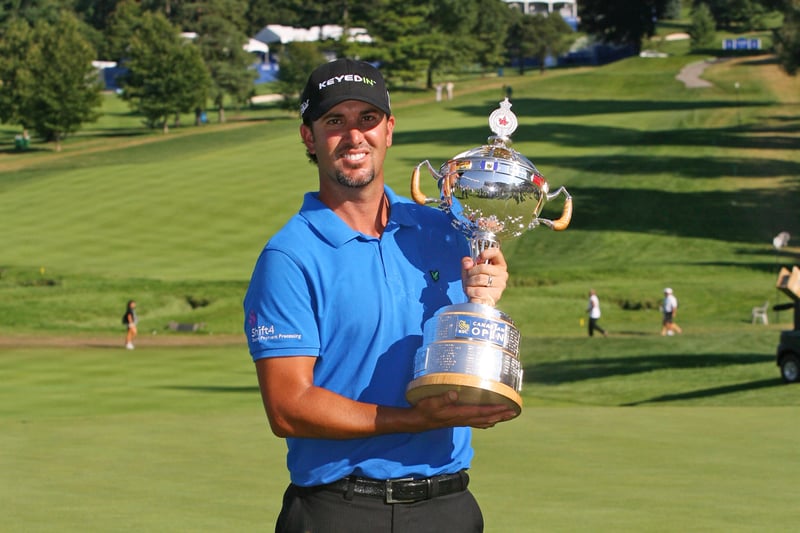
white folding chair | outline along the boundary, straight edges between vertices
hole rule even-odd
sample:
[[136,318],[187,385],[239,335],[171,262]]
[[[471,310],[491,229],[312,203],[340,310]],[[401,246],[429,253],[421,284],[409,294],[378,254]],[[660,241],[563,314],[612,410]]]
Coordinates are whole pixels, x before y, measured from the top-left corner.
[[754,324],[760,320],[762,324],[768,325],[768,317],[767,313],[769,302],[767,301],[763,306],[759,307],[752,307],[752,323]]

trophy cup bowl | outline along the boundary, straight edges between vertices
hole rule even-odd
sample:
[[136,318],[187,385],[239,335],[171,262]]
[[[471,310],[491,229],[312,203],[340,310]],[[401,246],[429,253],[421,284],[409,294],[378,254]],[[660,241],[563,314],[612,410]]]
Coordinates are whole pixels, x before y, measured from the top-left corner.
[[[450,215],[454,226],[469,240],[472,257],[476,257],[486,248],[500,246],[500,242],[517,237],[541,224],[557,231],[566,229],[572,217],[572,198],[563,186],[551,194],[548,183],[530,160],[510,148],[510,136],[517,127],[517,118],[510,110],[511,104],[507,97],[489,117],[490,126],[495,135],[488,138],[488,144],[460,153],[442,165],[438,173],[427,160],[417,165],[411,177],[411,197],[420,205],[435,204]],[[466,303],[446,306],[436,312],[423,326],[423,342],[414,359],[414,377],[407,387],[406,396],[412,405],[423,398],[454,390],[458,391],[460,403],[484,405],[506,405],[520,414],[522,407],[521,391],[523,371],[519,356],[520,333],[508,315],[491,306],[480,303]],[[425,165],[438,183],[439,198],[427,197],[420,189],[420,169]],[[539,217],[545,203],[563,194],[566,198],[561,215],[556,221]]]

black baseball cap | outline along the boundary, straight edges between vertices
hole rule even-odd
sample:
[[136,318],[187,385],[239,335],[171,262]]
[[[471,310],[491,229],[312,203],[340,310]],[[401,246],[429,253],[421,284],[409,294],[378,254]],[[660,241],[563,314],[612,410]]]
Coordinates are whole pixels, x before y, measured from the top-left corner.
[[373,105],[388,115],[391,115],[390,101],[384,78],[375,66],[363,61],[343,58],[319,66],[312,72],[302,93],[300,110],[301,116],[304,120],[315,121],[337,104],[347,100],[359,100]]

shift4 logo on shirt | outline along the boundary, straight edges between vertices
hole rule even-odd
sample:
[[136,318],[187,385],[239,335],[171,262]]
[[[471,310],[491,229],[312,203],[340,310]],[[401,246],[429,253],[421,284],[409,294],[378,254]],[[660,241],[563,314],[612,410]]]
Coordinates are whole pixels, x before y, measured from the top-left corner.
[[281,333],[276,334],[274,324],[264,325],[258,325],[258,317],[254,311],[250,311],[248,314],[248,326],[250,326],[250,341],[254,343],[279,340],[298,340],[302,338],[302,335],[298,333],[289,334]]
[[255,342],[267,340],[275,338],[274,331],[274,325],[266,326],[262,325],[252,328],[251,329],[251,340]]

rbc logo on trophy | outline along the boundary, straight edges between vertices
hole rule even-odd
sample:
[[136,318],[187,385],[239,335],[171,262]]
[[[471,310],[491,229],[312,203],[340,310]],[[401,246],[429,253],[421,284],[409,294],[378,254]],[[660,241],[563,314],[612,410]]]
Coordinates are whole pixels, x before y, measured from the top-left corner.
[[[563,186],[551,194],[548,183],[530,160],[510,148],[510,136],[517,128],[517,118],[511,110],[511,102],[506,98],[490,116],[489,123],[493,134],[487,144],[459,154],[442,165],[438,173],[427,160],[417,165],[411,177],[411,197],[419,204],[433,204],[450,215],[453,223],[469,240],[472,256],[477,257],[485,248],[501,246],[499,241],[517,237],[541,224],[557,231],[566,229],[572,217],[572,198]],[[452,390],[458,391],[460,402],[470,404],[504,404],[520,413],[522,408],[521,390],[523,369],[519,357],[520,333],[509,316],[489,305],[472,303],[445,306],[424,324],[422,346],[415,355],[414,378],[407,387],[406,398],[413,404],[426,397]],[[424,164],[437,181],[440,194],[438,198],[427,197],[420,189],[420,169]],[[565,200],[561,216],[555,220],[539,218],[544,203],[564,194]]]

